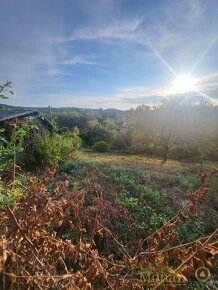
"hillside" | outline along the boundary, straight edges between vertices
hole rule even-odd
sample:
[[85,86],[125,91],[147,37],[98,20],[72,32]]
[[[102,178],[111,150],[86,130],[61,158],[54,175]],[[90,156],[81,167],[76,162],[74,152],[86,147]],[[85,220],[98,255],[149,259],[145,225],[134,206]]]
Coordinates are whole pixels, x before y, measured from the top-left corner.
[[[86,108],[68,107],[58,107],[60,108],[51,107],[51,111],[55,113],[73,112],[84,113],[99,113],[109,118],[118,117],[124,116],[127,111],[124,111],[116,109],[90,109]],[[29,107],[17,106],[13,106],[2,104],[0,104],[0,110],[3,111],[11,112],[11,114],[12,114],[18,110],[37,110],[43,113],[48,114],[49,114],[49,108],[47,107]]]
[[[217,269],[218,179],[214,175],[218,173],[216,117],[214,113],[215,108],[205,105],[191,106],[169,103],[153,110],[143,106],[131,111],[123,118],[118,114],[113,119],[107,116],[113,112],[100,110],[83,112],[53,112],[55,128],[51,133],[40,133],[35,125],[28,119],[24,122],[11,121],[1,132],[0,139],[0,214],[1,218],[0,229],[3,241],[0,247],[2,251],[0,285],[4,289],[20,288],[25,289],[58,289],[68,290],[135,289],[142,290],[145,286],[154,289],[185,289],[191,289],[197,284],[199,289],[204,290],[211,286],[217,288]],[[211,276],[202,284],[195,273],[205,265]],[[21,108],[5,107],[6,111],[17,111]],[[147,280],[147,272],[156,277],[151,281]],[[170,114],[177,117],[172,125]],[[202,111],[207,120],[202,117]],[[9,135],[4,135],[5,129]]]

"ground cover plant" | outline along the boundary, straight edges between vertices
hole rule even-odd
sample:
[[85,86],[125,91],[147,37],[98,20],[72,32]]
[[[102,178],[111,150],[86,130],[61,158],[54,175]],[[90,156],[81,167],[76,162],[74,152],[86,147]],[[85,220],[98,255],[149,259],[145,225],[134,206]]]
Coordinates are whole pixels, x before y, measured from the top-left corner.
[[[196,269],[203,265],[209,268],[213,277],[216,273],[217,241],[217,221],[211,222],[211,217],[205,220],[206,215],[213,215],[216,221],[213,204],[217,187],[217,178],[211,176],[217,173],[217,168],[208,171],[199,178],[198,165],[185,164],[172,161],[165,165],[161,165],[161,160],[153,160],[143,157],[79,152],[75,158],[56,170],[46,170],[43,175],[28,178],[25,186],[27,194],[17,197],[16,204],[2,204],[0,229],[2,238],[1,249],[1,281],[2,289],[13,289],[19,287],[23,289],[142,289],[146,288],[154,289],[189,289],[190,282],[197,283],[201,290],[211,286],[216,287],[215,277],[207,283],[197,281],[194,274]],[[145,271],[158,273],[161,267],[166,275],[159,280],[147,282]]]
[[[199,179],[200,164],[183,163],[175,161],[169,161],[164,167],[161,163],[161,160],[137,156],[106,154],[95,154],[87,152],[83,152],[78,154],[77,158],[65,164],[60,170],[57,180],[60,178],[67,178],[70,183],[70,187],[74,189],[83,189],[88,190],[94,197],[98,191],[104,192],[104,198],[117,204],[121,204],[127,207],[132,217],[135,221],[136,226],[131,232],[146,233],[146,230],[140,227],[147,225],[147,230],[155,229],[155,224],[170,217],[183,205],[187,202],[187,191],[192,191],[200,186]],[[207,234],[217,226],[218,220],[216,208],[217,208],[217,190],[218,188],[217,179],[210,180],[211,188],[205,201],[207,203],[199,204],[198,212],[195,221],[199,226],[193,227],[191,222],[183,227],[189,227],[189,233],[184,231],[183,241],[190,241],[193,237],[199,234],[198,229],[202,229],[201,234]],[[209,163],[204,166],[206,171],[212,166],[217,166],[217,163]],[[128,231],[124,226],[124,232]]]

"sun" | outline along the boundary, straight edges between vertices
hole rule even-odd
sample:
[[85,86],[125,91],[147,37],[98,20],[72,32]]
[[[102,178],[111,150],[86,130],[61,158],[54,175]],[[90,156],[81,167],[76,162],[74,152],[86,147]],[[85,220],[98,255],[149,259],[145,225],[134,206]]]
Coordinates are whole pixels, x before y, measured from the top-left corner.
[[183,75],[178,75],[175,80],[173,86],[173,90],[177,93],[187,93],[195,90],[195,81],[192,77],[191,75],[185,74]]

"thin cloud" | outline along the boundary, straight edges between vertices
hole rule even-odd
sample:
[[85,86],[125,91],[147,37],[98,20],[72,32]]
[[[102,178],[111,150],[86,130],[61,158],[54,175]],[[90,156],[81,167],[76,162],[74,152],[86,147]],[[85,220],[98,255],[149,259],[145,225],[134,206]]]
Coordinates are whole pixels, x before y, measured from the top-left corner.
[[93,58],[88,58],[81,56],[76,56],[70,59],[67,59],[63,61],[59,62],[59,64],[66,65],[76,65],[81,64],[90,65],[94,65],[98,64],[96,62],[91,59]]
[[86,27],[79,29],[74,32],[68,37],[62,39],[62,41],[67,41],[65,42],[80,40],[89,40],[110,39],[122,39],[131,40],[133,36],[132,33],[136,31],[140,24],[140,19],[136,18],[137,19],[116,22],[118,21],[105,25],[101,26]]
[[209,81],[218,80],[218,72],[213,72],[215,73],[210,73],[206,75],[202,76],[198,78],[197,79],[197,83],[202,84],[207,83]]
[[196,78],[196,88],[200,91],[206,94],[210,97],[214,99],[218,99],[218,72],[213,72],[215,73],[211,73],[198,78]]
[[120,89],[118,95],[120,98],[124,98],[133,99],[140,97],[162,96],[162,97],[165,96],[169,95],[171,92],[171,87],[167,87],[155,88],[157,89],[146,87],[140,86],[138,87],[134,87],[130,88]]

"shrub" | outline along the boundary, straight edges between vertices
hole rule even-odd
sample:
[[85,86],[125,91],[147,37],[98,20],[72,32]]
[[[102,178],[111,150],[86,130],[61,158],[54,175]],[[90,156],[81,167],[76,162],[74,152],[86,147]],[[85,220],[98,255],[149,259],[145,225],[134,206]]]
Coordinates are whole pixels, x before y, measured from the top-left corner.
[[127,151],[128,147],[128,142],[129,144],[127,136],[123,133],[119,133],[119,135],[117,135],[112,144],[112,148],[113,150],[122,151],[120,152],[125,151],[123,152]]
[[163,201],[163,196],[164,196],[162,192],[162,197],[160,191],[158,191],[158,190],[148,186],[145,186],[143,191],[140,194],[142,198],[146,198],[147,202],[149,202],[153,205],[160,205]]
[[110,150],[110,144],[106,143],[108,142],[103,141],[99,141],[97,142],[92,146],[92,150],[96,152],[102,152],[100,153],[107,152]]
[[64,137],[58,134],[46,134],[43,136],[37,136],[34,141],[33,148],[32,160],[31,161],[32,165],[43,167],[50,167],[59,165],[64,163],[72,157],[73,152],[80,147],[80,141],[78,136],[66,136]]
[[122,198],[118,200],[118,204],[120,204],[120,205],[128,207],[132,209],[136,209],[139,205],[138,198],[130,197],[126,197]]
[[15,205],[16,201],[17,201],[21,198],[26,196],[26,189],[22,184],[23,181],[18,179],[17,179],[11,184],[10,185],[3,183],[1,179],[0,180],[0,208],[6,206],[10,206]]
[[200,153],[199,148],[196,147],[192,145],[182,144],[178,144],[171,148],[169,155],[170,158],[177,160],[199,160],[200,156]]

